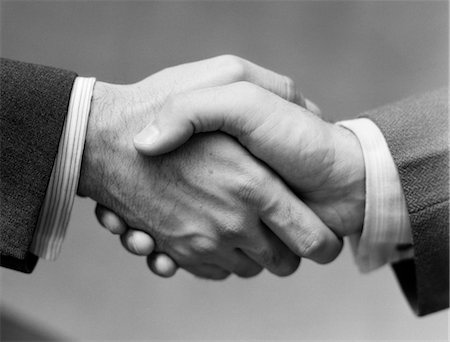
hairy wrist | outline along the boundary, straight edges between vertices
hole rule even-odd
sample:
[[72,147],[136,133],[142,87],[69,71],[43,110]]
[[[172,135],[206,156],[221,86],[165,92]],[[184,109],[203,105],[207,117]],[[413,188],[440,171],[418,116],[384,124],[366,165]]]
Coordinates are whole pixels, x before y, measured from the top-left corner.
[[138,171],[145,163],[148,175],[152,179],[155,167],[154,161],[139,155],[133,144],[133,138],[152,118],[153,113],[148,107],[147,100],[151,96],[146,96],[134,85],[119,85],[97,82],[94,88],[91,107],[82,160],[79,184],[77,192],[80,196],[86,196],[120,214],[124,212],[130,198],[130,179],[136,179]]
[[114,138],[119,138],[117,116],[120,111],[120,96],[118,96],[118,90],[116,85],[100,82],[96,82],[94,87],[85,141],[82,160],[79,183],[77,191],[78,195],[90,197],[95,200],[99,200],[96,195],[102,185],[100,181],[105,175],[106,162],[106,158],[110,150],[114,149]]

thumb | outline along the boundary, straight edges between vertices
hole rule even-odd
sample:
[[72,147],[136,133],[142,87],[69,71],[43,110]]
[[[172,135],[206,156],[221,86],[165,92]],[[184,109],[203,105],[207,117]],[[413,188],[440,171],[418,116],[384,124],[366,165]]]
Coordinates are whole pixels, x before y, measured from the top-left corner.
[[[134,145],[139,152],[146,155],[154,156],[171,151],[186,142],[194,133],[209,132],[220,130],[237,138],[247,140],[252,131],[265,123],[271,115],[271,109],[276,101],[285,101],[266,90],[245,82],[240,82],[228,86],[207,88],[174,96],[171,100],[167,101],[154,120],[135,136]],[[240,141],[245,146],[247,142]]]
[[165,115],[161,120],[156,119],[145,127],[145,128],[134,137],[134,144],[137,151],[145,155],[156,156],[171,151],[185,143],[194,133],[194,127],[187,119],[187,118],[181,115],[171,115],[170,119]]
[[[274,94],[266,90],[245,82],[239,82],[232,85],[202,89],[188,93],[180,94],[167,101],[154,120],[143,129],[134,139],[135,148],[142,154],[154,156],[169,152],[184,144],[194,133],[209,132],[220,130],[237,138],[245,146],[252,150],[252,141],[248,139],[252,131],[262,126],[267,126],[270,119],[275,126],[279,121],[289,120],[284,116],[273,116],[270,109],[275,102],[284,101]],[[320,109],[311,101],[304,99],[304,107],[318,116],[321,116]]]

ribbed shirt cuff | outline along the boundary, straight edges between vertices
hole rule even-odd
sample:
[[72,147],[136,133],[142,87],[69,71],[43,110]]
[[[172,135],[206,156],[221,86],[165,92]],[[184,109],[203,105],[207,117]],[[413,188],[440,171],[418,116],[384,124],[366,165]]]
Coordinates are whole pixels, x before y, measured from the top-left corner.
[[31,252],[43,259],[54,260],[59,255],[65,235],[77,189],[89,115],[92,93],[96,78],[89,78],[77,77],[75,81],[72,90],[67,117],[64,125],[57,156],[53,168],[49,184],[31,246]]
[[350,241],[358,268],[363,272],[369,272],[386,264],[413,257],[413,247],[401,250],[397,247],[412,244],[411,228],[406,203],[397,169],[385,139],[378,127],[370,120],[366,118],[358,119],[338,122],[338,124],[352,131],[358,138],[363,151],[366,173],[366,196],[365,215],[362,234],[357,236],[351,236]]

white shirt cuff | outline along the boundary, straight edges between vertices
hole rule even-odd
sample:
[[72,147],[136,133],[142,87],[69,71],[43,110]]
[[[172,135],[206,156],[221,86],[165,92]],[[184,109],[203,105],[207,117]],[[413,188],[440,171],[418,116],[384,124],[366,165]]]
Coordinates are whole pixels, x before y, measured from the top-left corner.
[[95,82],[95,78],[89,78],[77,77],[73,85],[68,112],[62,133],[58,151],[42,208],[40,213],[31,248],[32,253],[44,259],[54,260],[59,255],[65,235],[78,185],[81,164],[93,89]]
[[397,169],[385,139],[378,127],[370,120],[366,118],[358,119],[338,122],[338,124],[352,131],[358,138],[363,151],[366,173],[366,195],[365,216],[361,235],[350,237],[350,241],[358,268],[363,272],[369,272],[386,264],[413,257],[414,252],[412,247],[405,250],[399,250],[399,245],[412,245],[412,237],[409,217],[403,191]]

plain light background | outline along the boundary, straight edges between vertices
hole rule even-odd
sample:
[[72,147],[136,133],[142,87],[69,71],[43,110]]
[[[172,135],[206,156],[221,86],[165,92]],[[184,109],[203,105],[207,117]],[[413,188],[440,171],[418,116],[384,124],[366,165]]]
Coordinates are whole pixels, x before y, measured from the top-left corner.
[[[6,57],[64,68],[105,81],[123,83],[136,81],[165,67],[226,53],[235,54],[292,77],[305,95],[319,104],[327,119],[335,120],[353,117],[361,112],[413,94],[448,84],[448,5],[446,1],[352,2],[335,1],[259,2],[3,2],[1,8],[1,55]],[[181,270],[173,279],[159,279],[147,270],[145,260],[126,253],[116,238],[111,236],[98,225],[93,214],[94,202],[77,198],[61,256],[56,262],[41,261],[31,276],[7,270],[1,270],[1,301],[3,308],[58,335],[72,340],[195,339],[287,339],[300,340],[317,339],[348,340],[383,339],[424,340],[447,339],[448,315],[446,311],[419,319],[412,314],[389,266],[364,276],[357,271],[348,246],[334,263],[323,267],[304,260],[298,272],[290,277],[281,279],[265,272],[253,279],[244,280],[233,277],[223,283],[199,280]]]

